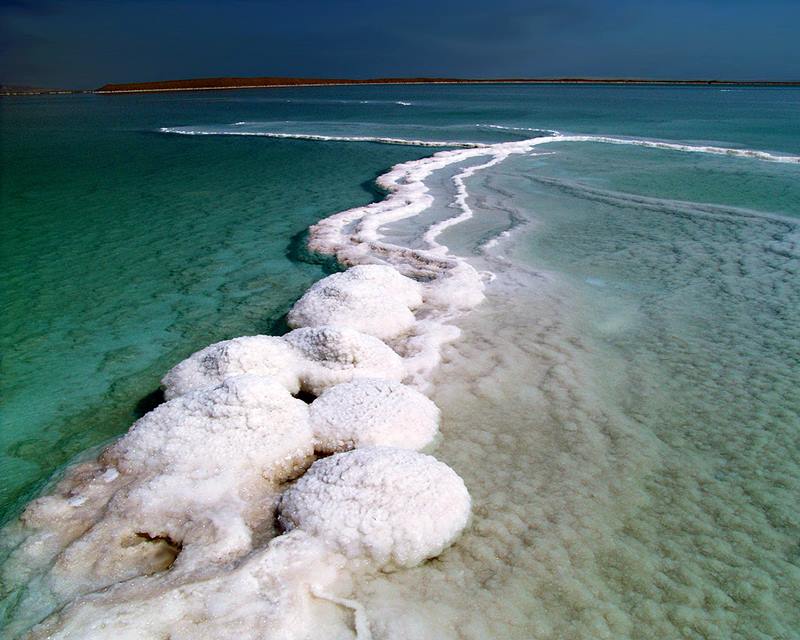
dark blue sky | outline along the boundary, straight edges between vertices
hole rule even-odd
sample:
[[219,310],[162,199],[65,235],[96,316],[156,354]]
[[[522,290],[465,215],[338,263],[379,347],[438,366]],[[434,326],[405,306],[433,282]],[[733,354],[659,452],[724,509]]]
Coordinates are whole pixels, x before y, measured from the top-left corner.
[[91,88],[103,83],[230,75],[270,75],[348,77],[438,75],[468,77],[535,76],[610,76],[800,80],[800,0],[619,0],[407,0],[395,2],[374,0],[232,0],[216,2],[209,0],[0,0],[0,83]]

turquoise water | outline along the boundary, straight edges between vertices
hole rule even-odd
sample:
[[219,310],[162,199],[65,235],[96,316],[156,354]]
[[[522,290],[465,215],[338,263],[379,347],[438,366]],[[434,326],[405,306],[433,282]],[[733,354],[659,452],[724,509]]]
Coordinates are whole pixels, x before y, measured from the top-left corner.
[[[589,142],[555,142],[513,157],[466,179],[474,218],[443,233],[443,243],[497,277],[487,287],[487,301],[463,322],[464,336],[449,354],[435,394],[446,420],[439,456],[462,474],[475,500],[473,525],[452,552],[420,569],[370,580],[355,589],[370,614],[378,638],[412,627],[419,637],[450,637],[455,626],[464,638],[798,638],[800,442],[800,164]],[[381,197],[368,182],[397,162],[430,155],[435,147],[308,139],[304,135],[491,144],[559,133],[621,136],[800,156],[800,91],[795,89],[500,86],[339,87],[181,95],[28,99],[3,101],[3,247],[4,279],[3,390],[3,508],[14,514],[37,486],[74,455],[116,436],[153,401],[159,378],[170,365],[214,339],[280,329],[280,317],[309,284],[334,266],[304,253],[302,230],[325,215]],[[388,235],[414,246],[421,226],[451,214],[452,175],[478,160],[469,160],[426,181],[437,202],[421,217],[393,225]],[[413,611],[426,611],[426,631],[412,624]],[[159,134],[161,126],[207,136]],[[506,230],[511,234],[490,251],[485,244]],[[393,598],[405,601],[406,615],[386,604]],[[265,133],[301,138],[264,138]]]
[[323,266],[304,259],[302,233],[312,222],[341,209],[374,199],[371,180],[387,166],[427,153],[415,148],[326,145],[298,142],[217,139],[187,140],[153,133],[160,124],[224,118],[237,102],[162,97],[113,100],[89,96],[59,99],[2,100],[2,256],[2,404],[0,513],[15,513],[33,489],[69,458],[122,432],[154,399],[148,400],[167,368],[204,344],[242,333],[268,332],[306,287],[324,274]]

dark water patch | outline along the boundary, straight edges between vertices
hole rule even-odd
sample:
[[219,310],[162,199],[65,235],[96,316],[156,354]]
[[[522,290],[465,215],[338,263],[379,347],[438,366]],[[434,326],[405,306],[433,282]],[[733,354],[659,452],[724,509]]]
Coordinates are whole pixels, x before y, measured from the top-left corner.
[[140,418],[165,402],[165,398],[163,389],[159,388],[152,391],[140,399],[136,404],[134,410],[134,414],[137,419]]
[[279,336],[291,331],[291,327],[288,324],[288,308],[287,311],[279,316],[279,317],[265,323],[266,328],[262,333],[265,335],[270,335]]
[[386,197],[387,193],[386,189],[381,188],[377,181],[379,177],[386,172],[382,171],[374,174],[371,179],[364,181],[358,186],[371,196],[374,202],[378,202]]
[[309,232],[307,228],[291,236],[285,251],[285,255],[290,261],[320,266],[325,274],[328,275],[343,270],[342,266],[338,263],[334,257],[321,254],[311,251],[308,247]]

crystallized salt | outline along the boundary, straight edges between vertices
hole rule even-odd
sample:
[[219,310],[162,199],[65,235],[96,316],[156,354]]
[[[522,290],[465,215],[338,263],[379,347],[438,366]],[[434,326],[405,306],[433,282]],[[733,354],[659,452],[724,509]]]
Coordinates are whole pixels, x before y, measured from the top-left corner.
[[292,393],[297,393],[299,386],[296,362],[297,356],[293,349],[280,337],[258,335],[240,337],[215,343],[195,353],[169,371],[161,381],[167,400],[191,391],[215,385],[221,383],[225,378],[246,373],[271,376],[278,380]]
[[[184,573],[237,558],[252,550],[254,529],[272,521],[272,499],[276,484],[301,473],[312,460],[313,440],[306,403],[296,399],[278,382],[262,376],[247,375],[230,378],[217,387],[188,393],[156,408],[134,424],[128,434],[101,455],[99,462],[64,480],[55,493],[33,502],[22,516],[32,535],[10,557],[12,565],[35,567],[52,563],[47,582],[55,599],[66,599],[134,577],[154,573],[172,566]],[[120,471],[116,478],[107,471],[112,468]]]
[[456,539],[468,522],[471,500],[462,480],[452,469],[431,456],[404,449],[385,447],[368,447],[331,456],[317,461],[282,497],[279,506],[279,521],[284,528],[290,530],[298,528],[321,538],[333,548],[352,559],[368,559],[380,568],[411,567],[438,555]]
[[158,407],[136,422],[125,436],[102,455],[103,461],[112,461],[120,471],[135,474],[150,473],[183,475],[194,479],[211,478],[223,471],[233,472],[242,479],[248,476],[269,478],[286,475],[288,467],[303,463],[308,456],[311,436],[308,419],[308,405],[292,397],[288,390],[272,378],[248,374],[229,378],[217,387],[184,395]]
[[381,377],[400,381],[406,375],[401,357],[379,339],[347,327],[320,326],[297,329],[282,337],[256,336],[241,337],[213,344],[195,353],[168,372],[162,381],[166,398],[171,399],[191,391],[210,387],[219,384],[229,377],[244,374],[255,374],[269,376],[281,383],[290,393],[295,394],[301,389],[317,396],[327,387],[359,377]]
[[411,310],[422,304],[422,285],[402,275],[388,265],[364,265],[353,267],[342,273],[333,274],[314,284],[294,306],[288,315],[288,323],[291,328],[326,325],[346,326],[381,339],[392,338],[410,329],[416,321]]
[[310,418],[315,437],[315,448],[318,452],[327,453],[339,452],[361,447],[380,445],[419,450],[430,444],[438,433],[439,411],[435,404],[421,393],[405,385],[388,380],[363,378],[331,387],[310,405]]
[[330,386],[362,377],[377,377],[400,381],[405,376],[405,370],[402,358],[384,343],[376,338],[346,327],[323,326],[297,329],[283,336],[286,342],[295,347],[302,355],[300,370],[301,388],[317,396]]
[[179,576],[169,572],[121,583],[72,602],[24,636],[30,640],[70,640],[86,638],[93,640],[147,640],[157,638],[169,638],[177,640],[237,640],[250,639],[291,640],[352,637],[337,608],[320,597],[335,579],[340,568],[332,559],[331,554],[319,540],[298,531],[274,539],[264,548],[255,551],[237,564],[213,567],[195,576]]

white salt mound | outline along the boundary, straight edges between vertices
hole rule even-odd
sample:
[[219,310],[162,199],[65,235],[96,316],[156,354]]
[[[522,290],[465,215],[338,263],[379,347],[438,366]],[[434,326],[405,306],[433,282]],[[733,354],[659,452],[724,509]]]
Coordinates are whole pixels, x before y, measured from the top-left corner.
[[162,380],[166,399],[171,399],[193,390],[213,386],[222,382],[225,378],[246,373],[270,376],[282,383],[292,393],[299,391],[299,378],[296,364],[297,356],[293,349],[280,337],[257,335],[236,338],[215,343],[195,353],[169,371]]
[[266,478],[283,477],[308,457],[311,438],[307,404],[293,397],[285,387],[270,377],[249,374],[228,378],[220,385],[211,389],[193,392],[163,404],[147,414],[135,423],[126,435],[103,454],[103,460],[113,462],[120,471],[140,475],[144,473],[175,474],[194,479],[214,478],[223,470],[244,478],[250,476]]
[[288,315],[288,325],[294,328],[327,325],[337,325],[346,326],[381,339],[392,338],[410,329],[416,320],[411,310],[422,304],[422,285],[402,275],[392,267],[384,265],[363,265],[352,267],[344,272],[331,275],[314,284],[294,306]]
[[328,387],[360,377],[378,377],[401,381],[405,374],[402,358],[379,339],[347,327],[320,326],[297,329],[281,337],[259,335],[236,338],[216,343],[195,353],[168,372],[162,380],[166,399],[173,399],[191,391],[213,387],[230,377],[245,374],[268,376],[276,380],[293,395],[302,389],[317,396]]
[[298,528],[321,538],[333,548],[351,559],[368,559],[380,568],[411,567],[438,555],[456,539],[468,522],[471,500],[462,480],[454,471],[431,456],[407,450],[387,447],[368,447],[334,455],[317,461],[282,497],[279,506],[279,521],[286,530]]
[[334,274],[323,279],[312,285],[311,289],[323,286],[332,286],[350,291],[358,295],[366,295],[376,292],[390,292],[394,300],[411,308],[416,308],[422,304],[422,285],[416,281],[403,275],[396,269],[388,265],[367,264],[352,266],[343,272]]
[[329,388],[310,405],[310,418],[315,437],[315,448],[318,452],[327,453],[340,452],[365,446],[388,446],[418,450],[430,444],[437,435],[440,413],[435,404],[423,394],[401,383],[380,379],[361,378]]
[[313,458],[313,436],[305,403],[292,397],[282,385],[267,377],[249,375],[229,378],[219,387],[189,393],[161,405],[136,422],[128,434],[102,454],[98,463],[86,466],[86,472],[65,479],[54,493],[30,504],[22,518],[31,536],[11,554],[9,565],[45,569],[52,598],[63,600],[135,577],[159,572],[174,563],[173,572],[193,571],[240,557],[253,549],[253,531],[274,519],[272,498],[277,483],[288,480],[304,470]]
[[406,372],[402,358],[379,339],[346,327],[323,326],[302,328],[292,331],[284,336],[285,341],[297,349],[302,356],[303,361],[300,366],[300,385],[306,391],[317,396],[329,387],[358,378],[366,377],[383,378],[399,381],[403,379]]
[[232,557],[251,550],[251,528],[273,515],[257,496],[268,496],[274,484],[295,476],[307,467],[313,456],[313,433],[310,427],[307,404],[296,399],[279,383],[268,377],[246,375],[226,379],[219,387],[187,394],[156,408],[137,422],[125,437],[103,454],[101,459],[136,479],[132,485],[116,495],[109,505],[108,513],[151,535],[164,535],[185,545],[179,561],[183,564],[195,560],[205,562]]

